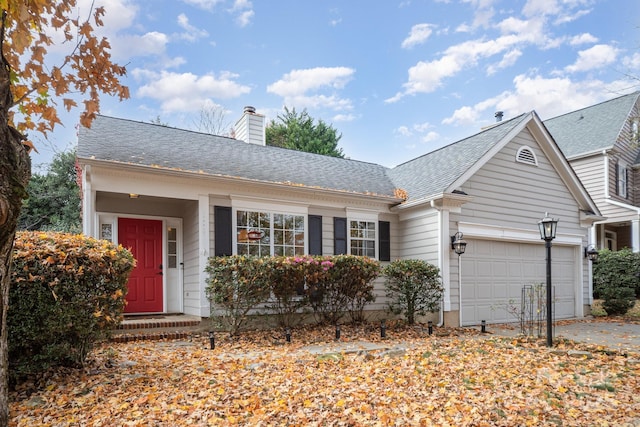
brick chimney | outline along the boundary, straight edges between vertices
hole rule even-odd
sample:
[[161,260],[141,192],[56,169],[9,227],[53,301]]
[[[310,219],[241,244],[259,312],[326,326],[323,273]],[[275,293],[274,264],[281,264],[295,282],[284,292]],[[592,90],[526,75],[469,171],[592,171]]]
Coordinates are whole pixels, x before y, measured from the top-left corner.
[[258,145],[266,145],[265,132],[265,115],[257,114],[255,108],[251,106],[245,106],[242,117],[237,121],[234,127],[235,133],[235,138],[242,141]]

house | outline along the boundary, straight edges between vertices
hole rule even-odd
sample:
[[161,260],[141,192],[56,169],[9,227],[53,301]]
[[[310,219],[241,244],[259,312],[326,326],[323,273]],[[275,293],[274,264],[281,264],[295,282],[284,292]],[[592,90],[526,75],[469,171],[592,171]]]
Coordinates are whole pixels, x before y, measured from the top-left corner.
[[596,222],[590,234],[590,243],[596,247],[614,250],[630,248],[635,252],[640,252],[640,172],[638,168],[640,157],[639,131],[640,121],[640,91],[617,98],[547,120],[544,123],[594,201],[605,219]]
[[[207,258],[214,256],[244,253],[257,255],[330,254],[350,253],[378,258],[382,263],[399,258],[420,258],[439,266],[445,291],[441,320],[450,326],[514,321],[504,307],[511,298],[519,301],[523,285],[545,282],[545,249],[536,225],[546,212],[560,219],[553,249],[553,281],[555,289],[555,318],[581,317],[588,311],[590,266],[583,254],[591,224],[604,219],[535,112],[495,124],[475,135],[390,169],[374,164],[265,146],[264,117],[248,106],[236,126],[236,139],[98,115],[91,128],[80,128],[77,155],[82,174],[83,233],[130,246],[139,262],[130,279],[127,311],[133,313],[181,313],[209,317],[210,309],[205,292]],[[386,309],[382,278],[376,284],[378,299],[366,309],[373,312]],[[452,236],[460,232],[468,243],[466,252],[459,257],[452,249]]]

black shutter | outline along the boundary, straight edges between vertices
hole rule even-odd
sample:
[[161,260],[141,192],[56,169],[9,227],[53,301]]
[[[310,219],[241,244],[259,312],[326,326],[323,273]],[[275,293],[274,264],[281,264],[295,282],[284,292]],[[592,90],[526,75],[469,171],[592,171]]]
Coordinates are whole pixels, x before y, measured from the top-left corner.
[[334,255],[347,254],[347,218],[334,217]]
[[624,170],[624,176],[626,192],[625,197],[627,199],[629,199],[630,195],[629,176],[629,170],[630,169],[626,168]]
[[616,162],[615,167],[615,194],[618,195],[619,195],[619,166],[618,162]]
[[309,215],[308,219],[309,233],[308,231],[309,241],[309,255],[322,255],[322,216],[314,215]]
[[386,221],[379,221],[378,227],[379,237],[379,257],[378,257],[380,261],[391,261],[390,246],[390,222]]
[[214,256],[229,256],[233,254],[232,243],[232,207],[214,206],[214,229],[215,241]]

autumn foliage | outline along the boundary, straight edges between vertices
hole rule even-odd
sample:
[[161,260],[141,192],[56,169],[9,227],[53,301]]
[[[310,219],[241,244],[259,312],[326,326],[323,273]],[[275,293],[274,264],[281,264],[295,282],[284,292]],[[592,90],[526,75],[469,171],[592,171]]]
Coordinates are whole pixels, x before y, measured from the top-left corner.
[[8,315],[10,371],[13,377],[44,370],[51,366],[82,364],[95,343],[120,321],[125,302],[126,282],[135,262],[130,252],[107,241],[76,235],[57,233],[23,232],[17,234],[13,259],[12,284],[10,291],[10,310]]

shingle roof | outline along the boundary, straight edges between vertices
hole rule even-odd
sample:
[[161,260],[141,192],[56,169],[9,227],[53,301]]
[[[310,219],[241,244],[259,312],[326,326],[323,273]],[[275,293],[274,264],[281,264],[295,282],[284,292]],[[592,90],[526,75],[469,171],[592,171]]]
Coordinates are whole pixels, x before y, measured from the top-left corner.
[[446,191],[453,183],[475,164],[496,144],[501,141],[512,130],[519,125],[528,115],[524,114],[495,125],[477,134],[444,147],[397,166],[389,173],[396,186],[407,191],[411,199],[418,199]]
[[302,186],[393,197],[395,188],[387,173],[388,169],[380,165],[358,161],[314,154],[269,146],[260,146],[233,139],[146,123],[97,115],[90,129],[81,126],[79,135],[77,155],[81,158],[171,169],[215,176],[234,177],[273,183],[283,183]]
[[608,149],[613,147],[623,126],[640,94],[640,92],[636,92],[575,111],[544,121],[546,127],[566,157],[571,158],[579,155]]
[[271,183],[278,183],[388,197],[394,197],[396,188],[406,190],[409,201],[444,192],[463,174],[479,161],[498,142],[530,115],[524,114],[509,120],[499,123],[477,134],[436,150],[390,169],[376,164],[332,157],[275,147],[250,144],[233,139],[147,123],[103,116],[97,116],[90,129],[81,126],[79,135],[77,153],[79,158],[168,169],[215,176],[239,178]]

